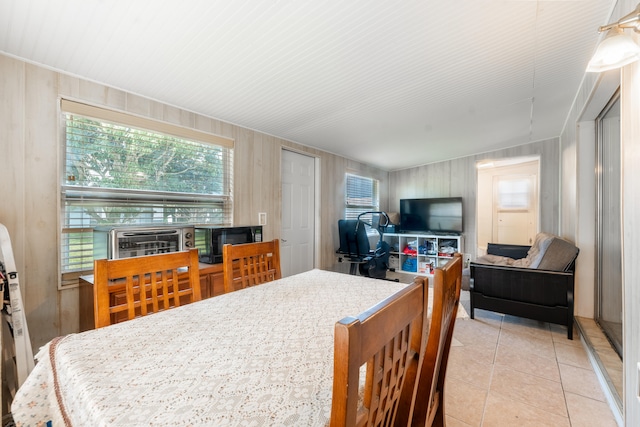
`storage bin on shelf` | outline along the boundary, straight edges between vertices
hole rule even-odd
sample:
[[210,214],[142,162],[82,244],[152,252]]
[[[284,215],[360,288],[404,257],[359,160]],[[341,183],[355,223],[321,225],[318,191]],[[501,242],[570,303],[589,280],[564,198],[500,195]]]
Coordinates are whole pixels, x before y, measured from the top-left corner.
[[409,256],[411,257],[407,257],[403,263],[402,268],[403,271],[412,272],[416,272],[416,274],[418,270],[418,266],[417,257]]
[[418,239],[407,242],[403,249],[403,254],[407,256],[404,261],[402,265],[402,270],[409,272],[418,272],[418,262],[417,258],[418,250]]

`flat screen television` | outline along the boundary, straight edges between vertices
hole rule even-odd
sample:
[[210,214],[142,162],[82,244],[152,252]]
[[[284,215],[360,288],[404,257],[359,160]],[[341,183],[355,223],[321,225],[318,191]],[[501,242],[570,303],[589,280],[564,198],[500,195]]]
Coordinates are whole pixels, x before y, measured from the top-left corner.
[[449,197],[441,198],[400,199],[400,223],[399,227],[401,233],[450,234],[461,234],[463,231],[463,216],[462,197]]

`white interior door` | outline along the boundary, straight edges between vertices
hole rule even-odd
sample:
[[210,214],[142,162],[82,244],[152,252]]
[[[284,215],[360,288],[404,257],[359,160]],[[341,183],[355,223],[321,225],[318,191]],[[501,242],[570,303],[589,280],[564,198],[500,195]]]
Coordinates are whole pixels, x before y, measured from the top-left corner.
[[315,230],[315,158],[283,149],[282,154],[282,225],[280,246],[281,250],[281,269],[284,277],[314,269]]

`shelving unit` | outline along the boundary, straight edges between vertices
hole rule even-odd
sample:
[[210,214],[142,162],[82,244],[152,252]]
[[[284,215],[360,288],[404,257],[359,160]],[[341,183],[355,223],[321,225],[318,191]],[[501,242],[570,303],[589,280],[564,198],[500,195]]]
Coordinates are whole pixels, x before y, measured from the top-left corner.
[[397,272],[418,275],[432,275],[435,268],[446,264],[453,256],[454,252],[463,252],[463,236],[459,235],[408,234],[398,234],[391,233],[383,235],[383,239],[391,246],[389,265]]

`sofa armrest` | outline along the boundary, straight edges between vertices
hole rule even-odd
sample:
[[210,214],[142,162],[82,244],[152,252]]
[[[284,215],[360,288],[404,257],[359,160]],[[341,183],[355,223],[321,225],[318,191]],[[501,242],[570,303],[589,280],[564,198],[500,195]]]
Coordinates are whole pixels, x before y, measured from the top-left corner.
[[488,243],[487,250],[487,254],[502,256],[508,257],[514,259],[519,259],[526,258],[529,250],[530,246],[506,244]]
[[574,283],[573,272],[565,272],[496,265],[478,264],[471,262],[470,267],[470,291],[478,293],[495,298],[532,303],[548,306],[566,306],[569,300],[573,301]]

